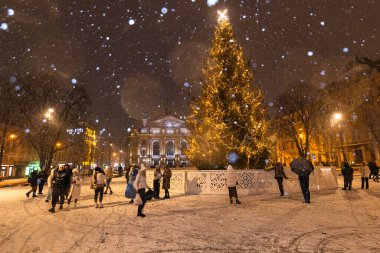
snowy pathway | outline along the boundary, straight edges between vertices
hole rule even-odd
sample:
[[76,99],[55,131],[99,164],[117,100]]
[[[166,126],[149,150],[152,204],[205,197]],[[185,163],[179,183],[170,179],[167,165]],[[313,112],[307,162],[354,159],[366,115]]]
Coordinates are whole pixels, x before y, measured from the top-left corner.
[[300,193],[282,198],[274,194],[241,197],[242,205],[230,205],[227,196],[173,195],[170,200],[155,200],[148,203],[145,209],[146,218],[136,218],[137,207],[128,203],[124,196],[125,182],[121,179],[114,179],[114,195],[105,195],[104,209],[94,209],[92,194],[87,182],[82,189],[82,198],[78,204],[78,208],[51,214],[47,212],[49,206],[42,197],[34,199],[24,197],[28,187],[17,187],[0,189],[0,249],[1,253],[12,252],[226,252],[379,252],[378,242],[380,231],[378,224],[380,213],[379,207],[380,183],[372,183],[369,191],[358,189],[359,177],[355,177],[354,190],[349,192],[340,190],[311,194],[312,205],[307,205],[302,202]]

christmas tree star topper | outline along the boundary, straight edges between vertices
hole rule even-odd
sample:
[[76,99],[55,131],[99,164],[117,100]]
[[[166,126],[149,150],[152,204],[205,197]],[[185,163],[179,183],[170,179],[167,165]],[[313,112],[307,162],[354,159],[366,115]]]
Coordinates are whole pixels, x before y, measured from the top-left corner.
[[226,9],[223,11],[218,10],[219,18],[218,17],[218,22],[224,21],[228,20],[227,11],[227,9]]

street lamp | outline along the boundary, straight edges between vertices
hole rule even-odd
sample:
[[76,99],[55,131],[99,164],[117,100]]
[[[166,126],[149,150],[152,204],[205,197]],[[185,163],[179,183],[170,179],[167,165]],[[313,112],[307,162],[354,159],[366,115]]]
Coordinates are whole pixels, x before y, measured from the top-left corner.
[[341,127],[341,123],[339,123],[343,120],[343,116],[342,113],[338,112],[333,114],[333,123],[338,124],[339,133],[339,137],[340,141],[341,149],[343,156],[344,163],[345,162],[347,162],[347,159],[343,143],[343,136]]

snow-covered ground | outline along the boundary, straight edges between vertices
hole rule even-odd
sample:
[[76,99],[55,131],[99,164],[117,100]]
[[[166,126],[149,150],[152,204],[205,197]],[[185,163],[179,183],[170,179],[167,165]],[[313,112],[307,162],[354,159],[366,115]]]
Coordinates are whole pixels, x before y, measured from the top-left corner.
[[[146,218],[136,217],[137,207],[128,203],[124,196],[125,182],[122,178],[113,180],[114,195],[105,195],[104,209],[94,209],[93,194],[87,181],[82,188],[82,195],[77,208],[52,214],[47,211],[50,206],[43,197],[26,199],[25,193],[29,187],[0,188],[0,252],[176,252],[380,252],[378,240],[380,233],[378,222],[380,215],[379,205],[380,183],[371,182],[369,191],[361,190],[359,186],[360,177],[355,177],[354,191],[337,190],[315,193],[311,195],[312,204],[303,204],[300,192],[281,198],[275,194],[248,196],[241,196],[242,205],[229,204],[228,196],[194,195],[173,195],[170,200],[156,200],[148,202],[145,209]],[[342,186],[342,177],[338,181]]]

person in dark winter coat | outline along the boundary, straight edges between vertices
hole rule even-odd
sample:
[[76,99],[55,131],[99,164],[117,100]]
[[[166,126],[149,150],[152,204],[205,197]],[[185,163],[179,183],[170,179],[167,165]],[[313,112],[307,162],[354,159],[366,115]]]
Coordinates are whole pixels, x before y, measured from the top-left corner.
[[343,175],[344,179],[344,188],[341,189],[343,190],[352,190],[352,186],[353,176],[354,171],[349,165],[347,162],[344,162],[344,164],[341,170],[341,174]]
[[48,176],[47,170],[45,169],[44,169],[39,172],[38,177],[40,181],[39,187],[38,187],[39,189],[39,193],[37,194],[42,194],[43,188]]
[[375,182],[379,182],[379,168],[376,163],[377,162],[370,162],[368,165],[371,173],[369,177],[370,179],[372,175],[372,177]]
[[155,199],[159,199],[160,189],[160,179],[162,178],[162,174],[159,166],[158,165],[155,169],[154,174],[153,186],[154,190],[154,197]]
[[66,177],[67,187],[64,195],[66,200],[67,198],[68,200],[69,191],[70,193],[71,184],[72,168],[69,166],[71,165],[65,164],[64,167],[66,171]]
[[34,192],[33,193],[33,197],[37,197],[36,194],[38,183],[38,175],[37,171],[33,171],[28,178],[28,182],[31,187],[31,190],[26,193],[26,196],[29,198],[30,193]]
[[282,196],[284,196],[283,182],[284,178],[287,179],[289,178],[285,175],[283,166],[282,165],[279,161],[277,164],[273,164],[275,165],[267,170],[274,170],[275,172],[275,177],[274,177],[277,181],[279,188],[281,197]]
[[53,174],[52,181],[53,187],[52,202],[52,206],[50,210],[49,208],[49,212],[54,213],[55,211],[55,207],[58,202],[58,200],[60,205],[59,209],[62,210],[67,189],[67,185],[69,185],[68,176],[67,176],[69,172],[66,170],[64,166],[60,166],[59,169],[55,170]]
[[305,157],[301,157],[297,159],[303,163],[304,163],[304,170],[297,170],[296,166],[294,164],[295,160],[294,159],[290,165],[292,170],[292,171],[298,174],[300,185],[303,195],[305,203],[310,203],[310,199],[309,182],[309,175],[314,171],[314,167],[311,161],[306,159]]
[[165,191],[165,199],[169,199],[170,197],[169,191],[170,187],[170,181],[172,174],[172,172],[168,166],[166,165],[164,169],[163,176],[163,185],[162,187]]
[[127,184],[129,182],[129,178],[132,166],[128,166],[128,169],[127,167],[125,173],[125,177]]

